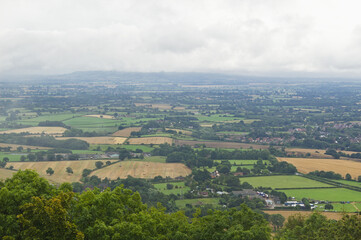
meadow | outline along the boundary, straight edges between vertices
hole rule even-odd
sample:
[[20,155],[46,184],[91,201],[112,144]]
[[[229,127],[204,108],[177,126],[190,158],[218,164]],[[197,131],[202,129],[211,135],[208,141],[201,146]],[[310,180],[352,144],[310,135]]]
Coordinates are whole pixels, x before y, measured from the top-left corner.
[[219,199],[217,198],[198,198],[196,199],[186,199],[176,200],[175,202],[177,207],[181,208],[181,209],[186,207],[187,203],[188,204],[195,206],[200,205],[204,205],[209,204],[214,206],[215,208],[219,203]]
[[316,181],[299,176],[291,175],[287,175],[285,176],[272,176],[250,177],[244,177],[240,178],[241,183],[243,182],[247,182],[250,184],[254,187],[270,187],[274,189],[277,188],[300,188],[321,187],[331,187],[333,186],[327,184]]
[[183,184],[185,183],[183,182],[168,182],[174,186],[173,189],[167,189],[167,185],[168,183],[162,183],[154,184],[154,187],[161,192],[167,195],[171,194],[175,194],[175,195],[179,194],[183,194],[189,191],[191,189]]
[[353,191],[348,189],[340,188],[331,188],[327,189],[311,189],[289,190],[281,190],[289,197],[294,197],[298,200],[302,200],[304,197],[309,199],[331,201],[339,202],[344,201],[361,201],[361,192]]

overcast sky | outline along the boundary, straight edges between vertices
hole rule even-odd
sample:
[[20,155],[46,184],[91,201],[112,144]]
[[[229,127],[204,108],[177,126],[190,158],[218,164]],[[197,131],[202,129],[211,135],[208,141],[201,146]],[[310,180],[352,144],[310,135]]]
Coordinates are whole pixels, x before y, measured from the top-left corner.
[[167,0],[34,0],[0,0],[0,74],[53,74],[92,70],[145,71],[179,71],[224,72],[261,75],[294,75],[361,76],[361,2],[356,0],[335,1],[331,0],[218,0],[183,0],[179,1]]

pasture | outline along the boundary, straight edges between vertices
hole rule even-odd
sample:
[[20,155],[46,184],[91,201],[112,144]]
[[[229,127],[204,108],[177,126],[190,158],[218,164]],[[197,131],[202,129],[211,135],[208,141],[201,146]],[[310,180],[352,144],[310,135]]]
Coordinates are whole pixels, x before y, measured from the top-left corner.
[[65,113],[63,114],[54,114],[44,115],[33,118],[17,121],[19,123],[36,126],[40,123],[38,122],[49,121],[63,121],[71,119],[82,115],[80,114]]
[[137,144],[135,145],[143,144],[148,145],[152,144],[156,145],[168,143],[168,144],[172,145],[173,141],[173,139],[168,137],[146,137],[142,138],[132,138],[128,139],[129,144]]
[[165,130],[169,130],[177,132],[179,135],[179,133],[187,135],[192,135],[192,131],[179,129],[165,128]]
[[92,117],[104,119],[115,119],[115,117],[110,115],[85,115],[85,117]]
[[[114,162],[118,160],[78,160],[76,161],[55,161],[33,162],[13,162],[7,163],[6,167],[13,166],[17,170],[32,169],[39,173],[40,176],[57,183],[68,182],[76,182],[80,180],[82,173],[83,169],[95,169],[95,162],[102,161],[104,164],[108,161]],[[46,170],[50,167],[54,170],[54,174],[50,176],[50,175],[46,174]],[[66,167],[71,167],[74,173],[70,174],[66,173]]]
[[268,149],[268,146],[266,145],[249,144],[245,143],[231,142],[211,141],[200,141],[182,140],[175,140],[175,144],[178,145],[188,145],[192,146],[199,145],[204,145],[209,148],[223,148],[238,149],[243,148],[264,149]]
[[61,127],[29,127],[27,128],[15,129],[3,131],[0,132],[0,134],[22,133],[37,134],[41,134],[43,133],[49,135],[61,135],[68,129]]
[[167,185],[168,183],[162,183],[154,184],[154,187],[159,191],[167,195],[171,194],[175,194],[175,195],[179,194],[183,194],[189,191],[191,189],[183,184],[185,183],[183,182],[168,182],[174,186],[173,189],[167,189]]
[[344,177],[347,173],[351,174],[352,178],[356,178],[357,176],[361,175],[361,162],[358,162],[350,160],[328,159],[320,159],[298,158],[280,158],[279,156],[278,161],[285,161],[290,163],[296,166],[297,170],[302,173],[308,173],[317,170],[322,171],[320,170],[327,171],[333,171],[340,174]]
[[281,190],[289,197],[294,197],[298,200],[302,200],[304,197],[309,199],[318,200],[333,201],[337,202],[346,201],[361,201],[361,192],[353,191],[348,189],[340,188],[331,188],[327,189],[313,189]]
[[141,127],[130,127],[128,128],[124,128],[126,129],[119,130],[112,134],[112,136],[119,137],[130,137],[132,131],[133,132],[139,132],[141,129]]
[[9,160],[10,162],[19,161],[20,161],[21,156],[25,156],[26,158],[27,154],[14,153],[10,153],[0,152],[0,160],[2,160],[6,157],[10,159]]
[[200,198],[196,199],[186,199],[176,200],[175,202],[177,207],[181,208],[181,209],[186,207],[187,203],[188,204],[195,206],[201,205],[205,205],[209,204],[214,206],[215,208],[219,203],[219,198]]
[[327,184],[316,181],[302,177],[293,175],[287,175],[285,176],[272,176],[250,177],[244,177],[240,178],[241,183],[243,182],[247,182],[253,186],[254,187],[270,187],[274,189],[277,188],[300,188],[321,187],[331,187],[333,186]]
[[133,161],[124,161],[122,162],[116,163],[110,166],[105,167],[101,169],[95,171],[90,175],[95,175],[102,179],[106,178],[113,179],[117,179],[118,177],[124,179],[129,175],[136,178],[140,178],[151,179],[157,176],[168,177],[174,178],[180,176],[186,176],[190,174],[191,170],[183,164],[179,163],[163,163],[155,162]]
[[127,149],[133,151],[137,150],[135,149],[140,149],[144,152],[151,152],[154,148],[149,146],[143,145],[126,145],[124,144],[120,146],[119,145],[109,144],[105,145],[93,144],[95,145],[91,145],[89,149],[94,150],[100,147],[101,151],[107,151],[105,150],[109,147],[118,148],[118,147]]
[[108,144],[112,145],[123,144],[126,140],[128,138],[120,137],[60,137],[62,138],[57,138],[58,140],[77,139],[85,141],[89,143],[90,144],[100,144],[98,145],[104,144]]

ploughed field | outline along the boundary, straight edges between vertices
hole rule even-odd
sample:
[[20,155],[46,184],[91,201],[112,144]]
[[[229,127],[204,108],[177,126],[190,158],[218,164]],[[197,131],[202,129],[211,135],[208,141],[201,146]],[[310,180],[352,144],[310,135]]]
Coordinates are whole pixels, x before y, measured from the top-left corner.
[[137,178],[141,178],[150,179],[159,176],[165,177],[170,176],[168,177],[174,178],[180,176],[186,176],[190,174],[191,170],[183,164],[179,163],[166,163],[154,162],[132,161],[125,161],[116,163],[98,170],[94,171],[91,175],[95,175],[102,179],[107,178],[112,179],[123,178],[121,179],[127,178],[128,175]]
[[308,173],[316,170],[331,171],[341,174],[344,178],[347,173],[351,174],[352,178],[357,178],[361,173],[361,162],[354,161],[350,160],[330,159],[322,159],[300,158],[283,158],[279,157],[278,160],[280,161],[284,161],[288,162],[292,164],[296,167],[299,172],[304,173]]

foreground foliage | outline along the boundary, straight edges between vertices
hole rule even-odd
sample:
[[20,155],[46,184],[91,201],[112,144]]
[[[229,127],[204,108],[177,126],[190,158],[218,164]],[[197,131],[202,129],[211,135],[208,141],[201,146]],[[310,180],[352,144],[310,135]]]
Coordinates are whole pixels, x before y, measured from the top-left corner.
[[98,189],[88,190],[80,194],[74,194],[71,185],[66,183],[57,188],[49,184],[45,179],[41,178],[33,171],[27,170],[18,172],[10,179],[1,184],[0,195],[0,236],[4,239],[270,239],[270,228],[266,220],[259,214],[254,212],[245,205],[240,206],[240,210],[232,209],[228,211],[216,211],[210,210],[206,216],[201,217],[198,210],[192,219],[187,218],[182,211],[170,214],[165,213],[165,208],[160,205],[148,208],[141,200],[139,193],[126,189],[120,185],[113,190],[107,189],[102,192]]

